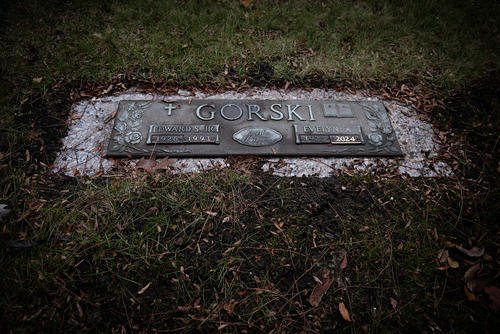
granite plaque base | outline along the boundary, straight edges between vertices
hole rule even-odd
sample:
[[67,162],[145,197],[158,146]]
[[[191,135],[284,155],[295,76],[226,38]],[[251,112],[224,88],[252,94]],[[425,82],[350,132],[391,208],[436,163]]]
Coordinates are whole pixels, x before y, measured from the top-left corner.
[[381,102],[316,101],[296,100],[206,100],[155,101],[120,101],[106,153],[106,157],[148,157],[152,156],[191,157],[241,155],[304,156],[401,156],[402,152],[384,106]]

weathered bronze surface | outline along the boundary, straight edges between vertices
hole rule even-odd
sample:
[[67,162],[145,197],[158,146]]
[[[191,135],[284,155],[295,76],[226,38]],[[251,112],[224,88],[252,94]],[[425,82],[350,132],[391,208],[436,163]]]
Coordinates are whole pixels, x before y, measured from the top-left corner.
[[120,101],[107,151],[107,157],[194,156],[260,155],[292,156],[398,156],[402,154],[384,105],[380,102],[363,101],[357,102],[344,101],[268,100],[206,100],[152,101]]

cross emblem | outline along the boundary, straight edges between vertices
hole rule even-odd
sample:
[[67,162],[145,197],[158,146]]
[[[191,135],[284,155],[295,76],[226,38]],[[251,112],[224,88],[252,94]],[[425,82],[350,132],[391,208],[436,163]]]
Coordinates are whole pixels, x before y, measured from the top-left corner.
[[176,109],[176,107],[171,103],[168,104],[168,105],[163,108],[166,110],[167,110],[167,115],[170,116],[172,115],[172,110]]

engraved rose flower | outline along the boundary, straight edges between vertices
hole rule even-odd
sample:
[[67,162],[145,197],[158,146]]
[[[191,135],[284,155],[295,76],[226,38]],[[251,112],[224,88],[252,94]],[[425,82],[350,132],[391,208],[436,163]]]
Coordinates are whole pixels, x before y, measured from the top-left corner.
[[381,135],[378,133],[370,133],[368,137],[371,143],[378,146],[382,144],[382,135]]
[[125,135],[125,140],[127,143],[134,144],[139,144],[142,139],[142,134],[139,132],[130,132]]

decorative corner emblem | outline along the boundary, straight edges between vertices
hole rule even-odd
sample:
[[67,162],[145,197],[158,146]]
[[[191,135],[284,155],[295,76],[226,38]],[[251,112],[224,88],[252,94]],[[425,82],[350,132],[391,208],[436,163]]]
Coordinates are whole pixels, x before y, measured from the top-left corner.
[[148,101],[142,103],[138,102],[133,102],[128,105],[128,107],[120,111],[116,117],[114,128],[115,134],[111,139],[111,143],[110,147],[111,151],[119,151],[131,153],[135,153],[138,151],[145,151],[132,146],[138,144],[142,141],[143,137],[140,131],[140,127],[142,123],[142,119],[144,114],[144,110],[150,106],[152,102]]
[[240,130],[233,134],[233,139],[239,143],[243,145],[255,147],[269,146],[274,144],[282,140],[282,134],[275,130],[270,128],[254,127],[248,127]]

